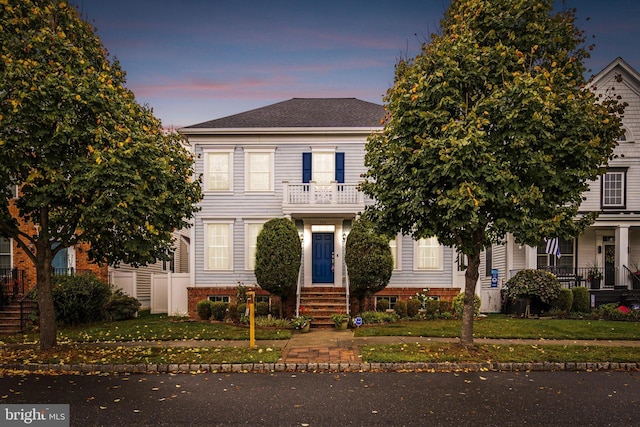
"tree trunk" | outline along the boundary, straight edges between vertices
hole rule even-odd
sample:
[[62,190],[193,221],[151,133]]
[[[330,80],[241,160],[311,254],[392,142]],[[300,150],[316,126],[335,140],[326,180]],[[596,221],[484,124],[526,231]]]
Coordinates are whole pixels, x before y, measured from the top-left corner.
[[40,350],[47,350],[56,346],[56,332],[55,314],[53,300],[51,279],[52,275],[51,262],[52,264],[52,251],[47,239],[42,238],[37,241],[36,267],[40,332]]
[[479,276],[480,254],[478,250],[477,252],[471,255],[467,255],[468,265],[465,275],[464,306],[463,311],[460,344],[464,346],[474,346],[473,335],[474,305],[476,284]]

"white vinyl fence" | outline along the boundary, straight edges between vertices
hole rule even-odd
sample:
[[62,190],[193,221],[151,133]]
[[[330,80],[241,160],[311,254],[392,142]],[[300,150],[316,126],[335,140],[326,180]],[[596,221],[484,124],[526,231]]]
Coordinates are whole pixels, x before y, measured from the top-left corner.
[[161,313],[166,313],[172,316],[186,316],[188,312],[188,298],[187,291],[190,281],[190,273],[166,273],[158,274],[154,273],[151,277],[151,304],[150,311],[152,314]]

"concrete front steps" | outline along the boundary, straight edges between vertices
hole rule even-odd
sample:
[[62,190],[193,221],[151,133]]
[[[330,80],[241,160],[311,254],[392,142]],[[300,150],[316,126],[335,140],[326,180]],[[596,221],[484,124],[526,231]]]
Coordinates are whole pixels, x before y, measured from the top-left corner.
[[334,313],[346,313],[346,290],[342,287],[306,287],[301,289],[300,302],[301,310],[305,315],[313,317],[311,324],[312,327],[334,327],[334,323],[330,316]]
[[20,302],[15,301],[5,305],[0,310],[0,334],[8,334],[17,333],[21,332],[20,323]]

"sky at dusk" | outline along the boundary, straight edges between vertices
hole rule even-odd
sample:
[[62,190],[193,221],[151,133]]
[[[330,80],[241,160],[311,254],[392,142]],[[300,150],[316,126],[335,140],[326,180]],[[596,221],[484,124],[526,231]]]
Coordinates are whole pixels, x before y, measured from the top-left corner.
[[[112,56],[117,57],[127,74],[127,85],[135,94],[138,102],[150,105],[165,127],[179,128],[297,97],[351,97],[382,104],[382,97],[393,82],[395,64],[400,57],[415,57],[429,34],[436,32],[448,5],[449,0],[325,0],[321,1],[293,0],[182,0],[178,2],[165,0],[75,0],[84,18],[96,25],[98,35]],[[596,46],[586,65],[595,74],[619,56],[640,72],[640,0],[565,0],[566,6],[578,8],[578,25]]]

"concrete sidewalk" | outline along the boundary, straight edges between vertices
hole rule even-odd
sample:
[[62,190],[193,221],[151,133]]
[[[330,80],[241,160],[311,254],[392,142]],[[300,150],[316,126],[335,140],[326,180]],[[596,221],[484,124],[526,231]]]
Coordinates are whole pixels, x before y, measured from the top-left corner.
[[[131,373],[154,372],[238,372],[255,371],[262,372],[295,371],[301,372],[314,371],[349,372],[376,371],[429,371],[448,372],[456,370],[474,371],[493,370],[509,371],[524,370],[640,370],[640,362],[622,363],[553,363],[549,362],[539,363],[369,363],[361,361],[360,348],[366,345],[441,342],[458,342],[459,338],[416,337],[400,336],[368,337],[355,337],[352,330],[338,330],[331,328],[318,328],[306,333],[294,332],[289,340],[256,340],[256,348],[282,348],[282,358],[276,363],[197,365],[25,365],[0,366],[0,368],[34,371],[109,372],[127,372]],[[182,341],[161,341],[98,343],[88,343],[82,345],[95,346],[169,347],[180,348],[250,347],[249,341],[222,340],[218,341],[196,340],[184,340]],[[640,341],[560,340],[530,339],[489,339],[477,338],[473,340],[477,344],[518,345],[570,345],[593,346],[617,346],[640,347]],[[26,344],[4,344],[0,348],[10,348]]]

